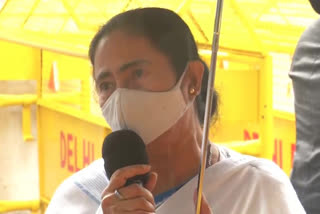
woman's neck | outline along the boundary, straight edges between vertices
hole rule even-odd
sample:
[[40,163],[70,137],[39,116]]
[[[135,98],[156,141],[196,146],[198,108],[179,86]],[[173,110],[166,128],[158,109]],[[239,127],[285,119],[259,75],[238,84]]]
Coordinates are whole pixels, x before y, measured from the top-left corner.
[[[198,174],[201,157],[200,147],[195,147],[193,148],[187,146],[179,149],[173,150],[169,154],[159,154],[150,158],[150,163],[152,167],[152,171],[158,172],[158,177],[157,184],[153,192],[154,195],[157,195],[187,182],[191,179]],[[213,144],[211,144],[211,157],[210,165],[212,165],[219,161],[220,154],[218,148]]]
[[[197,123],[187,118],[185,118],[180,121],[173,127],[165,133],[158,139],[147,146],[147,149],[152,170],[158,173],[158,179],[157,184],[153,192],[154,195],[164,192],[186,182],[198,173],[201,156],[201,150],[202,130],[197,120]],[[190,127],[181,127],[186,124]]]
[[161,154],[159,153],[151,158],[150,159],[150,163],[152,167],[152,170],[158,173],[158,179],[157,184],[154,190],[154,195],[164,192],[181,184],[188,181],[191,178],[196,175],[199,167],[200,159],[200,152],[198,147],[185,146],[180,148],[176,147],[172,149],[168,146],[168,154]]

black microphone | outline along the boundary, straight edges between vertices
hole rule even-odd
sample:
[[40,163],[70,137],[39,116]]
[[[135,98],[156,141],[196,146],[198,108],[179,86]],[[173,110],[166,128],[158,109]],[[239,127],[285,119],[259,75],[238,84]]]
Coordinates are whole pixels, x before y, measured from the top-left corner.
[[318,0],[309,0],[311,4],[311,5],[315,11],[319,14],[320,14],[320,1]]
[[[109,180],[114,172],[119,169],[128,166],[138,164],[149,164],[148,158],[144,142],[139,135],[134,132],[130,130],[120,130],[111,133],[105,138],[102,149],[102,156],[104,160],[104,166],[107,176]],[[145,185],[148,179],[149,173],[142,175],[138,175],[128,179],[125,186],[135,183]]]

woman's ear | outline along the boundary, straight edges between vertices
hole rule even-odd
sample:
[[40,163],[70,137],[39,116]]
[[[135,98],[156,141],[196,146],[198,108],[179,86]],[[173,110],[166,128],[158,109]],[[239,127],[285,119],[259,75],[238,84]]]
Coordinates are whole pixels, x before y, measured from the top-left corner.
[[194,61],[189,61],[189,62],[186,69],[186,73],[182,82],[181,90],[182,90],[186,103],[190,103],[189,102],[194,100],[196,96],[200,94],[201,90],[202,79],[204,70],[204,66],[202,62],[199,60],[192,60]]

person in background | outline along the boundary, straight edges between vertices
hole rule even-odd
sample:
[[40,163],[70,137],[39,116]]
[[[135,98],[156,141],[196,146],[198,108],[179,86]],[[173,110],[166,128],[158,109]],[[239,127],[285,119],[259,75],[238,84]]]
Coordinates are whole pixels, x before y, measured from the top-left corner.
[[[150,165],[137,165],[125,167],[117,170],[108,181],[104,168],[104,161],[100,159],[73,175],[62,183],[56,191],[47,210],[47,214],[62,213],[149,214],[153,213],[162,214],[195,214],[195,204],[194,200],[201,155],[202,130],[208,77],[208,67],[200,58],[195,40],[187,24],[173,11],[160,8],[142,8],[124,12],[113,17],[97,32],[90,45],[89,57],[93,67],[93,74],[103,115],[113,130],[131,129],[140,135],[146,145]],[[276,165],[270,161],[240,154],[224,147],[211,143],[208,149],[208,161],[206,166],[201,214],[304,214],[305,212],[286,174]],[[124,186],[127,178],[150,172],[149,181],[143,186],[135,184]],[[217,112],[217,94],[214,95],[212,116]]]
[[[293,59],[291,70],[289,74],[293,83],[295,102],[296,124],[297,142],[293,168],[291,176],[291,180],[301,202],[308,214],[320,214],[320,19],[318,19],[303,33],[297,45]],[[320,0],[309,0],[315,11],[320,14]]]

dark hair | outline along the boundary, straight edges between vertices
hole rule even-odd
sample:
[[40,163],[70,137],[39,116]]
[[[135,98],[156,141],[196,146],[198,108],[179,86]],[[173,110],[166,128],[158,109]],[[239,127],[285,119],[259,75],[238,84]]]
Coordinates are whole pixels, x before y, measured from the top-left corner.
[[[174,12],[168,9],[156,8],[143,8],[141,9],[136,9],[124,12],[115,16],[104,25],[101,28],[94,37],[91,42],[89,52],[90,60],[93,66],[96,49],[101,39],[105,37],[115,30],[119,30],[124,31],[129,34],[140,35],[149,39],[154,47],[167,56],[175,69],[178,79],[182,74],[188,61],[195,60],[200,60],[204,65],[205,69],[202,82],[201,93],[196,98],[196,102],[199,121],[203,125],[208,75],[209,70],[205,62],[200,58],[195,40],[187,24]],[[217,112],[217,99],[218,101],[217,93],[214,94],[213,105],[211,115]]]

